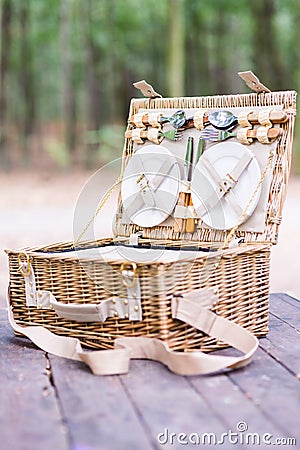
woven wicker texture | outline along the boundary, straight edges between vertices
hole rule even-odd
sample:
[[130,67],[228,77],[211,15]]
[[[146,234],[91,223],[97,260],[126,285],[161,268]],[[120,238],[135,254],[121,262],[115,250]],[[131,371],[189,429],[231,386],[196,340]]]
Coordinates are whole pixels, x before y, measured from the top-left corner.
[[[238,230],[236,236],[243,237],[246,242],[256,242],[277,244],[278,231],[282,218],[282,211],[291,164],[291,157],[294,126],[296,111],[296,91],[285,91],[256,94],[250,94],[215,96],[180,98],[133,99],[131,103],[129,116],[136,114],[142,109],[156,109],[161,110],[171,108],[175,109],[192,108],[197,108],[205,110],[220,108],[239,108],[244,107],[248,109],[262,107],[282,106],[288,116],[288,120],[280,125],[283,132],[276,149],[276,157],[271,186],[270,187],[265,229],[264,233],[249,232]],[[201,228],[201,223],[196,232],[187,234],[174,231],[174,227],[158,226],[151,228],[141,228],[133,224],[122,224],[122,204],[120,199],[116,225],[116,234],[120,236],[129,236],[133,233],[142,232],[144,237],[155,239],[186,240],[208,242],[223,242],[226,237],[226,232],[213,229]],[[133,143],[131,139],[126,139],[123,153],[125,166],[133,150]]]
[[[245,243],[234,249],[223,248],[216,252],[210,252],[192,262],[138,264],[137,271],[141,286],[143,321],[131,321],[127,319],[109,318],[103,323],[78,323],[59,318],[53,310],[26,306],[25,283],[19,267],[18,256],[20,251],[8,251],[10,268],[10,299],[15,320],[21,325],[42,325],[57,334],[79,338],[82,343],[89,347],[102,349],[113,348],[115,337],[126,336],[147,336],[162,339],[174,350],[191,351],[198,349],[209,351],[223,347],[224,343],[215,340],[182,322],[172,319],[171,302],[173,297],[202,288],[215,288],[220,301],[212,308],[217,313],[245,327],[259,337],[268,332],[268,312],[270,257],[270,244],[276,242],[290,169],[296,98],[294,90],[285,92],[186,98],[133,99],[131,103],[129,117],[138,114],[140,109],[173,109],[192,108],[207,109],[243,107],[248,108],[282,106],[289,119],[280,125],[283,131],[276,148],[276,158],[269,195],[265,229],[263,233],[235,231],[235,235],[244,238]],[[68,250],[72,249],[72,242],[45,247],[25,250],[34,270],[37,290],[50,291],[59,302],[79,304],[88,303],[100,303],[111,296],[111,292],[120,297],[126,296],[126,289],[120,276],[121,262],[109,264],[97,260],[81,261],[75,256],[68,256]],[[142,241],[147,244],[147,238],[151,244],[189,246],[197,241],[197,245],[208,246],[212,243],[224,243],[230,233],[201,227],[194,233],[175,232],[173,227],[140,228],[134,225],[121,223],[122,206],[120,197],[115,232],[118,237],[127,237],[136,232],[142,231]],[[125,166],[133,151],[133,140],[126,138],[123,154]],[[110,239],[79,244],[98,247],[110,243]]]
[[[178,295],[198,289],[212,287],[217,289],[220,300],[213,309],[218,313],[246,327],[259,336],[267,334],[269,282],[269,247],[265,245],[249,245],[214,253],[210,252],[207,258],[198,259],[194,262],[179,262],[172,264],[156,264],[138,265],[138,274],[141,285],[143,320],[139,322],[110,318],[104,323],[91,323],[83,324],[58,318],[54,311],[40,309],[26,306],[24,278],[19,272],[18,251],[9,251],[10,273],[10,299],[15,319],[19,324],[30,325],[35,324],[44,326],[55,333],[63,335],[77,337],[87,346],[97,348],[111,348],[116,337],[124,335],[129,336],[147,336],[156,337],[168,342],[171,348],[185,351],[201,348],[205,352],[224,346],[216,341],[180,321],[171,319],[171,300],[174,295]],[[46,254],[38,253],[33,249],[27,251],[35,274],[37,290],[50,290],[58,301],[65,303],[99,303],[111,296],[111,290],[120,296],[127,296],[120,275],[120,263],[110,265],[98,261],[80,262],[74,257],[52,256],[48,259]],[[52,246],[40,250],[47,252],[66,250],[72,247],[71,243],[63,246]],[[93,243],[100,246],[109,240],[104,240]],[[92,277],[87,276],[85,264],[89,265],[88,272]]]

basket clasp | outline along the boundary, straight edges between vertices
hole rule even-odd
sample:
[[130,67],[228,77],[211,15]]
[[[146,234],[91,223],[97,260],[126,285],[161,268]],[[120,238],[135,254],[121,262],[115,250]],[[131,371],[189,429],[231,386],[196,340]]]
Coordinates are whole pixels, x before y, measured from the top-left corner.
[[[20,273],[25,277],[29,277],[31,273],[30,259],[29,255],[25,252],[22,252],[18,254],[18,264]],[[24,269],[24,262],[27,266],[27,270],[26,271],[22,270]],[[24,260],[25,257],[25,262]]]
[[136,263],[132,262],[121,263],[120,269],[122,276],[122,281],[124,285],[128,288],[134,286],[136,282],[137,268],[137,267]]

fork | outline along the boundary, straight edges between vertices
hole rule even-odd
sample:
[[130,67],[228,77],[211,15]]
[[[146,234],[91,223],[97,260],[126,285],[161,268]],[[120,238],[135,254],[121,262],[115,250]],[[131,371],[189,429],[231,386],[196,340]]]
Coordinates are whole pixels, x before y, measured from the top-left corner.
[[232,137],[236,137],[238,133],[225,131],[223,130],[219,130],[211,128],[207,128],[200,132],[200,138],[204,140],[215,141],[222,141]]
[[182,133],[178,132],[178,130],[176,129],[170,129],[172,130],[164,131],[159,131],[158,134],[159,136],[164,137],[170,140],[175,141],[180,140],[182,137],[183,136]]
[[[176,129],[170,129],[172,130],[163,131],[159,130],[158,133],[158,137],[162,137],[172,141],[176,141],[181,139],[183,135]],[[142,130],[141,129],[140,134],[141,139],[148,139],[148,131],[146,130]],[[126,139],[127,138],[132,138],[132,130],[127,130],[125,134]]]
[[[237,137],[237,133],[223,130],[219,130],[212,128],[207,128],[200,132],[200,138],[204,140],[215,141],[222,141],[233,137]],[[268,138],[272,139],[276,139],[277,138],[281,135],[282,131],[280,128],[269,128],[267,132],[267,134]],[[251,129],[247,131],[247,138],[256,138],[257,129]]]

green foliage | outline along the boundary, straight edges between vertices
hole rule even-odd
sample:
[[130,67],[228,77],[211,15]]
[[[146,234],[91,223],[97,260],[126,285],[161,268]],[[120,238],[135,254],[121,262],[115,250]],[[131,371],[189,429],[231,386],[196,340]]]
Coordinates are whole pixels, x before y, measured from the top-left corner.
[[54,138],[50,138],[52,139],[47,139],[45,146],[45,148],[46,152],[55,163],[61,169],[67,168],[70,164],[70,156],[68,150],[65,146],[63,142],[61,140]]
[[108,163],[108,162],[121,157],[123,148],[125,127],[121,126],[108,124],[110,125],[103,125],[99,130],[87,132],[86,141],[87,145],[96,145],[97,149],[98,159],[103,163]]
[[[36,128],[41,126],[46,129],[48,123],[66,120],[64,107],[72,97],[72,107],[69,112],[69,119],[78,146],[85,138],[79,130],[98,129],[99,151],[103,160],[119,156],[122,147],[123,131],[115,124],[126,123],[130,98],[139,95],[131,86],[134,81],[145,79],[164,95],[168,95],[169,79],[176,76],[175,69],[169,74],[171,24],[174,19],[174,0],[25,0],[10,0],[13,7],[11,26],[12,41],[9,56],[9,70],[7,86],[8,121],[21,133],[18,141],[22,143],[23,122],[27,110],[24,93],[21,87],[24,75],[22,64],[22,41],[26,38],[30,58],[26,66],[26,71],[33,80],[32,93],[36,114]],[[240,70],[250,69],[256,71],[262,82],[274,89],[298,89],[300,84],[300,53],[298,44],[300,32],[300,9],[299,0],[178,0],[183,3],[182,26],[184,45],[184,95],[248,92],[244,85],[235,74]],[[65,142],[60,150],[60,136],[43,150],[50,153],[60,166],[72,163],[73,150]],[[258,32],[264,28],[267,18],[259,12],[265,5],[270,6],[273,50],[263,52],[264,42],[257,44]],[[24,10],[28,12],[28,22],[25,34],[21,24]],[[63,15],[62,7],[67,1],[71,12],[66,20]],[[64,29],[70,29],[70,42],[63,42]],[[69,75],[65,71],[65,61],[69,62]]]

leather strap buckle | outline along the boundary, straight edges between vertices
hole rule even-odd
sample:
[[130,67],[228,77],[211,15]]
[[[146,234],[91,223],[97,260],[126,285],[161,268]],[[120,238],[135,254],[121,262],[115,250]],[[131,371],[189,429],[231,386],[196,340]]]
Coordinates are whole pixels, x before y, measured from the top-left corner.
[[[31,273],[30,258],[28,254],[24,252],[18,254],[18,260],[19,270],[23,277],[29,277]],[[27,270],[25,271],[23,270],[25,263],[27,266]],[[25,258],[25,261],[22,259]]]
[[127,287],[131,287],[135,285],[137,272],[137,267],[136,263],[132,262],[127,262],[129,263],[122,263],[120,269],[122,276],[122,280],[123,284]]
[[226,177],[222,179],[222,180],[220,184],[220,189],[221,187],[225,194],[226,193],[231,189],[237,184],[237,180],[234,179],[230,174],[226,174]]

